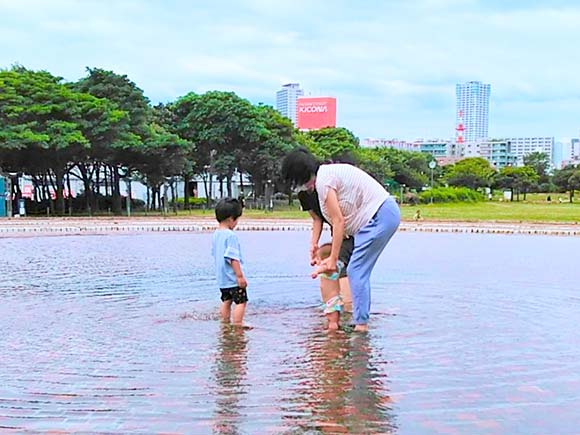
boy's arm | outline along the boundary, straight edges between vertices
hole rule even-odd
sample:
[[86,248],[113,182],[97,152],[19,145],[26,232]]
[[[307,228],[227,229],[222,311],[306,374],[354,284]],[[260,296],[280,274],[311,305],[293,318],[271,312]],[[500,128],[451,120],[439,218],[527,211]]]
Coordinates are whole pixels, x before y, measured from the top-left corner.
[[247,287],[247,283],[246,279],[243,274],[241,266],[240,261],[231,258],[230,263],[234,272],[236,276],[238,286],[245,289]]

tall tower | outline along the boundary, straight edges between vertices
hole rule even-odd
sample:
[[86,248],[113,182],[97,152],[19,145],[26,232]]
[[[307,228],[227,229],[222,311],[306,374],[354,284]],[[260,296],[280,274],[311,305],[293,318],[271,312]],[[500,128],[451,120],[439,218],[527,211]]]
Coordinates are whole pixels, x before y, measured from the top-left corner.
[[304,92],[298,83],[289,83],[284,85],[283,85],[281,89],[277,91],[276,98],[276,109],[284,116],[292,120],[293,124],[296,125],[297,115],[297,106],[296,104],[298,97],[303,96]]
[[479,140],[484,140],[488,139],[489,110],[490,90],[491,86],[478,81],[472,81],[456,85],[456,127],[462,125],[464,129],[462,135],[464,142],[469,143],[475,142]]

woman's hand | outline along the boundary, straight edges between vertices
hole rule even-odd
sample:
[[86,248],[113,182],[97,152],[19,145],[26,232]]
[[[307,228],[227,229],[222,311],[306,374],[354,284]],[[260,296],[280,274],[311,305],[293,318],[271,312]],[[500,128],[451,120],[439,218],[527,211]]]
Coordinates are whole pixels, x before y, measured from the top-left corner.
[[311,244],[309,253],[310,255],[310,265],[313,266],[320,263],[320,260],[317,255],[318,249],[318,245],[314,244]]

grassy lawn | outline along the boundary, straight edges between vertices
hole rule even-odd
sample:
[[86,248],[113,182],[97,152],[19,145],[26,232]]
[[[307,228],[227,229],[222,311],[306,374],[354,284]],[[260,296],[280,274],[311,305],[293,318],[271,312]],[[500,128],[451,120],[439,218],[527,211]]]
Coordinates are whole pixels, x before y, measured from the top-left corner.
[[567,203],[509,202],[502,202],[490,201],[492,202],[470,203],[424,204],[416,206],[403,206],[402,211],[403,219],[412,220],[417,209],[421,209],[421,216],[426,220],[471,221],[494,221],[543,222],[580,223],[580,203]]
[[[417,209],[421,209],[421,215],[424,220],[463,221],[504,221],[527,222],[543,222],[580,223],[580,201],[572,204],[566,202],[558,204],[557,197],[552,196],[552,203],[547,203],[544,196],[529,196],[527,202],[506,202],[494,201],[475,203],[420,204],[416,206],[404,205],[402,209],[402,216],[404,220],[412,220]],[[266,212],[262,210],[244,209],[244,217],[256,219],[306,219],[310,216],[299,209],[297,205],[293,208],[287,207],[279,207],[273,212]],[[199,210],[179,212],[179,216],[185,217],[190,216],[195,216],[213,218],[213,211]],[[176,216],[170,213],[169,216]]]

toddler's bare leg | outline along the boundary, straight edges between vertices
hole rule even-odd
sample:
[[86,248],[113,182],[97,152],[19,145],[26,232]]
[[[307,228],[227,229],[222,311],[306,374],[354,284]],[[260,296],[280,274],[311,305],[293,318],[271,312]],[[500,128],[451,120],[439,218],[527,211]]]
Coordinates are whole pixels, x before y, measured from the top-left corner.
[[[322,278],[320,281],[321,294],[323,302],[327,303],[326,302],[330,299],[339,295],[340,289],[338,280],[333,280]],[[326,315],[328,322],[328,329],[332,329],[335,330],[339,328],[340,313],[336,311]]]
[[344,303],[344,311],[352,313],[352,296],[348,277],[344,277],[339,279],[340,293]]
[[222,302],[220,312],[223,322],[230,322],[231,312],[231,306],[232,302],[233,301],[230,300]]
[[246,307],[246,303],[242,303],[240,304],[236,304],[233,311],[233,324],[238,325],[242,325]]

